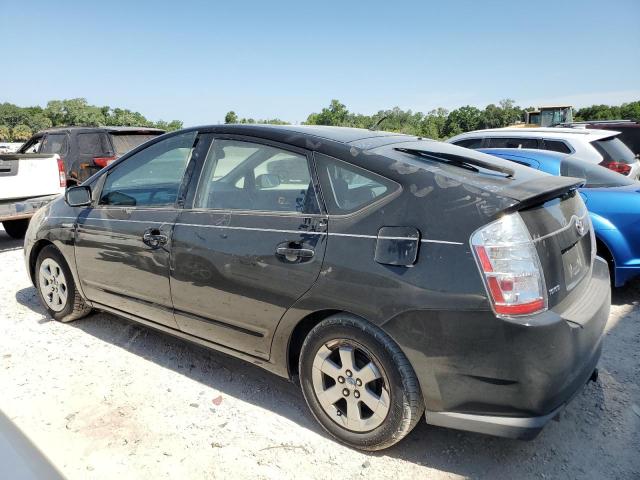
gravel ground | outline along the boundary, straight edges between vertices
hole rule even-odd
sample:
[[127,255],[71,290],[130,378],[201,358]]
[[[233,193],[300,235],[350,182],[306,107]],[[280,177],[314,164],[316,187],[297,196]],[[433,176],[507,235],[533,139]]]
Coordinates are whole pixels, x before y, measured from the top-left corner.
[[589,384],[566,409],[560,422],[552,422],[536,440],[527,443],[426,426],[422,421],[400,445],[376,454],[359,453],[330,440],[314,422],[297,387],[258,368],[101,312],[69,325],[46,318],[23,268],[21,242],[10,240],[0,228],[0,409],[70,478],[329,478],[554,478],[640,478],[640,281],[615,292],[598,384]]

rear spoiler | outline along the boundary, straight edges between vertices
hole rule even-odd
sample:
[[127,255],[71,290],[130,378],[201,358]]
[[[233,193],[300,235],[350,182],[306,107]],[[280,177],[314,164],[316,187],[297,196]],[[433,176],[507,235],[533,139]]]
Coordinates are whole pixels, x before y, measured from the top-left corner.
[[507,186],[498,193],[519,201],[518,203],[508,209],[511,211],[520,210],[535,206],[567,193],[580,187],[586,183],[584,179],[572,177],[550,176],[536,178],[513,186]]

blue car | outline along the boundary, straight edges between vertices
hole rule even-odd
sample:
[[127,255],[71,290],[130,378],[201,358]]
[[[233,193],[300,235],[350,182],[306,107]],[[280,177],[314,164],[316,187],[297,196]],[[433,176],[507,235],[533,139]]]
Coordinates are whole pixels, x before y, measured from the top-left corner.
[[587,206],[594,228],[597,241],[598,255],[609,262],[612,275],[612,282],[617,287],[624,285],[628,280],[640,274],[640,183],[598,165],[571,158],[564,154],[540,150],[518,149],[480,149],[480,151],[543,171],[553,175],[583,178],[587,181],[580,192]]

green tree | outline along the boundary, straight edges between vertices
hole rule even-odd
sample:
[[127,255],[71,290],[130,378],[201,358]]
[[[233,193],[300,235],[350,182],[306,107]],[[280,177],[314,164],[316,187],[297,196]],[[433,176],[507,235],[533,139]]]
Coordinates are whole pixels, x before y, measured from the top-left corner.
[[337,126],[350,126],[349,118],[350,116],[349,112],[344,104],[340,103],[337,99],[332,99],[329,108],[323,108],[319,114],[315,113],[310,114],[307,119],[306,124]]
[[450,112],[445,123],[444,129],[444,133],[447,137],[456,135],[461,133],[478,129],[481,125],[482,119],[482,113],[478,108],[467,105]]
[[233,111],[229,111],[225,116],[225,124],[233,124],[238,123],[238,118],[237,114]]
[[12,141],[26,141],[32,136],[32,132],[28,125],[20,124],[15,126],[12,130]]
[[10,128],[6,125],[0,125],[0,141],[4,141],[5,142],[10,141],[11,137],[11,133]]

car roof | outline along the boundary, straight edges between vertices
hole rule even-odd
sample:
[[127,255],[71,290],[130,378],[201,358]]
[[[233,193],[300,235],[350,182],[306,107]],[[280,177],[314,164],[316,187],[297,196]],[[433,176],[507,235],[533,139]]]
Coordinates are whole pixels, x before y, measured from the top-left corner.
[[280,140],[285,133],[294,134],[315,139],[322,139],[347,144],[351,144],[365,140],[381,140],[372,142],[371,147],[393,142],[414,139],[418,137],[399,133],[383,131],[375,131],[361,128],[326,126],[312,125],[279,125],[257,124],[225,124],[223,125],[206,125],[192,128],[196,130],[211,130],[217,133],[224,133],[256,136],[267,139]]
[[476,130],[458,135],[452,138],[458,139],[481,136],[496,137],[507,135],[515,137],[526,137],[537,136],[548,138],[561,138],[565,139],[574,138],[589,137],[589,140],[605,138],[617,135],[621,132],[610,130],[578,128],[544,127],[532,128],[505,127],[503,128]]

